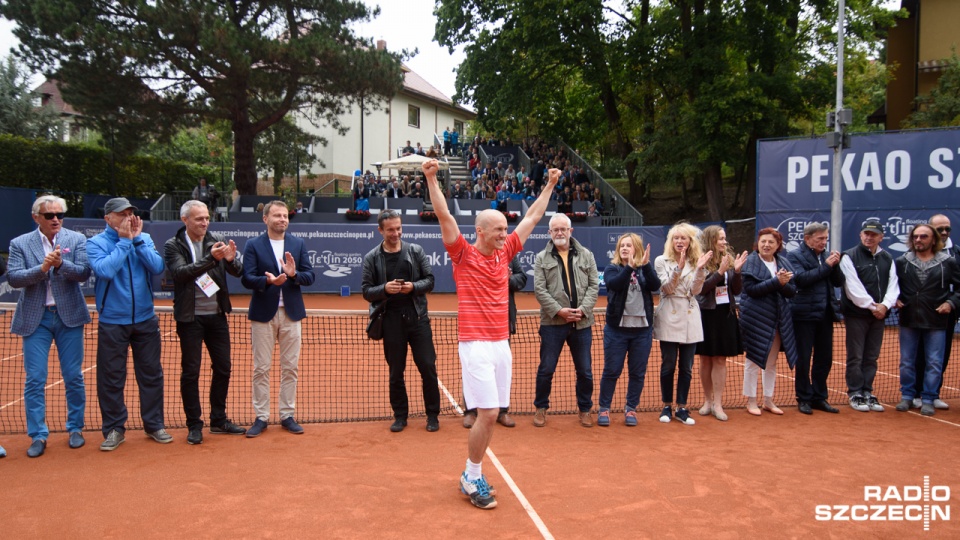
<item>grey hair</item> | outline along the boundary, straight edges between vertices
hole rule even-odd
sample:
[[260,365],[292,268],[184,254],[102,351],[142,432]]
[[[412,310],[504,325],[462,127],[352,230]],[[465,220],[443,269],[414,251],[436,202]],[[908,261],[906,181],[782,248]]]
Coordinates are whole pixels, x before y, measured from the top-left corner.
[[181,207],[180,211],[180,215],[181,219],[188,217],[189,214],[192,208],[196,207],[200,207],[207,208],[206,204],[200,201],[196,200],[187,200]]
[[571,228],[572,224],[570,218],[566,215],[562,213],[555,213],[549,221],[548,227],[552,229],[554,225],[554,222],[561,220],[565,222],[566,228]]
[[42,195],[36,199],[32,206],[32,215],[39,215],[42,207],[47,204],[55,203],[60,205],[64,213],[68,210],[66,201],[62,198],[52,195]]
[[828,226],[826,224],[819,222],[811,222],[804,227],[803,234],[805,237],[822,232],[828,230]]

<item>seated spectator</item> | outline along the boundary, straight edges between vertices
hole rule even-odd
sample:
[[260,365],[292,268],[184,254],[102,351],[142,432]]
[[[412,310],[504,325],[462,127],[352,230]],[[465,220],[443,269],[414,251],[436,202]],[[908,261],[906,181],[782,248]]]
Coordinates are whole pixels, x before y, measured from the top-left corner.
[[588,217],[600,217],[600,212],[597,206],[597,202],[591,202],[588,207],[587,214]]
[[558,204],[558,212],[563,213],[572,213],[572,194],[569,186],[564,188],[563,192],[559,193],[557,198]]
[[510,199],[508,190],[505,182],[501,184],[501,188],[496,192],[497,210],[502,212],[507,210],[507,200]]
[[521,166],[519,171],[517,172],[516,176],[518,181],[522,183],[528,178],[528,175],[526,171],[525,166]]
[[457,181],[454,187],[450,191],[448,198],[457,199],[470,199],[470,191],[463,188],[460,181]]
[[385,192],[385,198],[403,198],[405,195],[400,186],[400,183],[397,181],[395,179]]
[[306,213],[308,209],[304,208],[302,201],[301,203],[301,201],[297,201],[295,208],[294,213]]
[[437,150],[436,151],[435,146],[432,145],[426,153],[426,157],[433,158],[435,159],[439,157]]
[[406,141],[406,146],[401,149],[402,156],[407,156],[412,154],[416,151],[415,150],[411,145],[410,139]]
[[415,182],[409,192],[408,197],[412,198],[416,198],[423,199],[424,195],[424,191],[422,190],[420,182]]
[[416,145],[415,154],[423,156],[427,156],[425,151],[422,147],[420,142],[417,142]]
[[468,164],[468,168],[472,170],[473,169],[477,167],[480,163],[480,161],[478,155],[479,154],[473,153],[471,158],[469,159]]

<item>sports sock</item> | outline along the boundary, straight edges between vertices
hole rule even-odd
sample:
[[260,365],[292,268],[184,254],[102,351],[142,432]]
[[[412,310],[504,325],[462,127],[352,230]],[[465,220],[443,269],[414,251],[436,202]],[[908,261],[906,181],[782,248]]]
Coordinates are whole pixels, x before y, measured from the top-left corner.
[[481,467],[481,463],[474,463],[468,458],[466,462],[466,468],[467,480],[474,481],[480,478],[482,474]]

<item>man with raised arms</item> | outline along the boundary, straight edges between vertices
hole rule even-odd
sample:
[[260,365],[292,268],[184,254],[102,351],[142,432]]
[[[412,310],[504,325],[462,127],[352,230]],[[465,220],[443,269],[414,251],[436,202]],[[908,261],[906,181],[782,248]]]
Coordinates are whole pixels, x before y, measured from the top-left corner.
[[482,459],[490,441],[500,408],[509,406],[512,360],[509,344],[508,307],[509,265],[543,215],[561,171],[550,169],[548,183],[512,234],[507,234],[507,221],[502,213],[492,209],[481,212],[476,219],[476,242],[472,245],[467,243],[449,209],[437,181],[438,162],[430,159],[422,167],[441,228],[443,242],[453,262],[453,274],[458,294],[458,336],[464,395],[467,403],[478,409],[477,420],[469,432],[467,468],[460,478],[460,489],[480,509],[493,509],[497,503],[492,489],[481,472]]

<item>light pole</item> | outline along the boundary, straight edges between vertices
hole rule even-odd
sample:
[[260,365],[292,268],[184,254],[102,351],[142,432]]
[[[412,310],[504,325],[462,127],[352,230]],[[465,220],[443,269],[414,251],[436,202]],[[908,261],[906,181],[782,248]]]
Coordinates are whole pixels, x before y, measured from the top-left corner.
[[828,127],[832,127],[835,131],[827,135],[827,145],[834,148],[833,177],[830,232],[831,240],[830,250],[840,251],[842,247],[841,237],[842,233],[842,218],[843,208],[841,191],[842,187],[842,161],[843,149],[846,145],[845,127],[852,121],[852,111],[848,109],[843,109],[844,46],[845,6],[845,0],[839,0],[838,20],[837,72],[836,105],[835,112],[828,116]]

